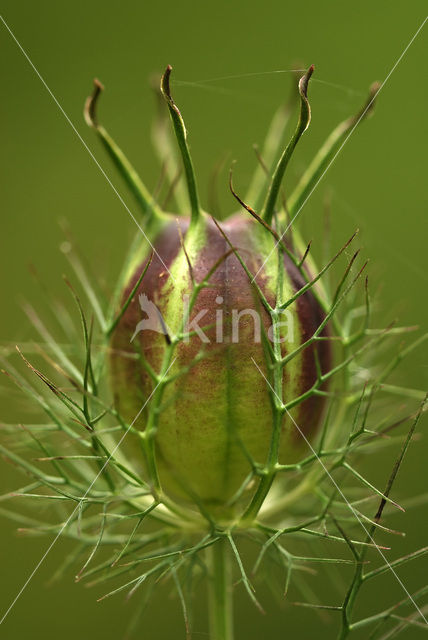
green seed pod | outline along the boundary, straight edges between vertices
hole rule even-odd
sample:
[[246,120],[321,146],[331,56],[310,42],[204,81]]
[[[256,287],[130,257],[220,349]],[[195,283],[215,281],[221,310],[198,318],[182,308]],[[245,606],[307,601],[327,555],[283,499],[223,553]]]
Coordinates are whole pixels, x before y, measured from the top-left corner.
[[[138,289],[112,336],[112,383],[119,411],[131,421],[152,391],[155,384],[141,358],[155,371],[160,371],[164,357],[173,340],[177,340],[175,359],[169,372],[178,376],[166,389],[155,437],[161,484],[165,490],[195,495],[206,505],[222,505],[237,491],[251,469],[249,459],[262,463],[267,459],[271,441],[273,419],[265,349],[276,341],[283,357],[297,349],[313,335],[323,320],[322,310],[310,291],[299,297],[273,321],[237,256],[244,261],[249,272],[257,275],[255,282],[272,309],[277,307],[277,293],[280,279],[282,300],[289,301],[306,283],[288,255],[284,255],[282,265],[275,258],[264,264],[264,257],[273,249],[275,240],[259,222],[239,213],[218,226],[204,214],[196,228],[189,228],[189,221],[181,219],[179,227],[172,221],[154,242],[156,252]],[[314,346],[306,349],[282,369],[282,381],[285,401],[300,397],[311,388],[317,377]],[[293,417],[310,439],[322,415],[323,397],[315,396],[303,402],[293,411]],[[295,460],[302,439],[289,417],[283,417],[278,461],[285,463]],[[327,340],[316,346],[321,370],[328,371],[330,364],[330,347]],[[124,302],[134,288],[145,263],[134,272],[124,291]],[[144,411],[135,423],[138,428],[144,429],[150,412]],[[192,299],[197,283],[208,284],[199,290],[192,305]],[[140,353],[141,359],[131,356]]]
[[[178,217],[165,212],[150,194],[127,159],[97,119],[96,103],[103,86],[97,81],[84,111],[87,122],[94,128],[142,208],[146,218],[143,233],[146,243],[137,238],[116,289],[115,317],[107,330],[110,348],[110,376],[116,411],[130,427],[121,451],[126,451],[126,461],[145,476],[158,500],[168,497],[195,504],[202,513],[228,517],[247,504],[243,517],[252,520],[264,502],[280,466],[301,458],[303,441],[311,442],[322,417],[327,383],[333,373],[329,322],[341,299],[340,294],[352,266],[352,259],[332,302],[326,298],[320,279],[350,242],[346,244],[320,272],[292,225],[320,174],[356,123],[370,112],[378,85],[374,85],[362,111],[337,126],[308,168],[286,204],[280,196],[283,176],[299,139],[309,126],[311,115],[307,94],[313,66],[300,79],[292,100],[301,102],[296,130],[278,158],[271,154],[274,142],[284,136],[284,118],[277,119],[268,136],[266,158],[272,167],[270,180],[257,173],[250,189],[258,214],[235,193],[230,179],[231,192],[241,206],[239,211],[220,223],[201,209],[184,121],[170,93],[170,66],[161,80],[161,97],[166,101],[184,168],[188,199],[179,190],[175,195],[182,214]],[[177,182],[168,166],[174,166],[174,148],[168,144],[164,120],[157,121],[156,145],[172,184]]]
[[[162,80],[161,88],[169,107],[184,161],[192,210],[191,217],[164,222],[153,241],[153,258],[136,253],[122,292],[122,305],[127,306],[111,337],[111,380],[118,411],[131,422],[138,413],[134,426],[154,440],[155,476],[160,488],[168,494],[190,498],[206,509],[223,508],[238,491],[255,465],[293,462],[301,451],[302,433],[310,439],[322,417],[324,398],[314,395],[305,398],[321,373],[328,371],[332,362],[328,340],[305,346],[324,321],[324,313],[312,291],[305,288],[308,273],[292,260],[290,242],[280,237],[281,220],[277,217],[274,229],[271,225],[281,179],[294,147],[311,120],[307,95],[308,82],[313,71],[312,66],[299,82],[301,112],[296,132],[279,162],[267,195],[262,218],[236,196],[247,212],[241,211],[220,224],[200,210],[183,120],[170,94],[168,69]],[[155,418],[146,402],[157,390],[159,372],[164,371],[167,362],[170,382],[163,392]],[[139,448],[135,442],[128,449],[138,465]],[[268,352],[274,353],[274,381],[270,389],[271,368]],[[300,399],[291,413],[283,408],[294,399]],[[294,354],[285,367],[281,361]],[[327,329],[323,328],[319,337],[325,337]]]

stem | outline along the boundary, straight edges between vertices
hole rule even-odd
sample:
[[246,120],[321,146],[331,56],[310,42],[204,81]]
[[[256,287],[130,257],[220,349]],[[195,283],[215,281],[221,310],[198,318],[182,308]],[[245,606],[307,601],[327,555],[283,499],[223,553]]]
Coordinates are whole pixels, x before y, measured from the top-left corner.
[[[269,171],[268,177],[272,175],[279,157],[283,145],[283,141],[286,128],[296,105],[299,94],[297,88],[299,78],[296,78],[297,82],[293,81],[292,94],[286,103],[280,106],[274,115],[271,123],[261,152],[261,156]],[[244,200],[253,204],[255,210],[259,212],[263,203],[263,191],[267,178],[264,168],[258,163],[247,193]]]
[[126,184],[130,189],[141,208],[143,213],[149,218],[153,216],[158,217],[162,216],[161,211],[136,171],[122,151],[108,133],[104,127],[99,124],[96,109],[99,97],[104,88],[102,84],[96,79],[94,79],[94,89],[92,95],[86,100],[84,112],[86,123],[95,130],[113,162],[119,171]]
[[273,413],[272,432],[270,446],[266,468],[266,473],[262,478],[250,504],[243,515],[243,521],[250,521],[256,517],[260,510],[270,490],[276,475],[275,469],[278,462],[281,432],[283,421],[283,375],[281,341],[280,328],[277,321],[278,317],[278,310],[283,298],[284,274],[284,257],[282,248],[278,245],[278,278],[276,286],[276,308],[269,311],[274,332],[273,349],[273,386],[266,380],[270,388],[272,400]]
[[173,100],[171,94],[169,81],[172,68],[169,64],[161,80],[161,91],[167,102],[171,117],[184,168],[191,210],[191,225],[195,225],[201,216],[200,207],[195,175],[192,160],[187,142],[187,132],[183,118],[177,106]]
[[301,101],[301,107],[300,114],[296,129],[290,141],[281,156],[272,177],[262,215],[263,219],[270,225],[274,214],[274,209],[285,171],[295,148],[300,138],[310,124],[311,116],[310,106],[307,97],[308,84],[314,69],[313,64],[299,82],[299,90]]
[[221,538],[214,544],[208,548],[210,572],[209,587],[209,618],[210,640],[233,640],[234,636],[233,629],[233,604],[231,578],[230,563],[228,560],[228,547],[226,538]]
[[333,161],[345,142],[359,123],[365,118],[371,115],[374,107],[375,99],[380,88],[379,83],[373,83],[370,89],[368,99],[359,112],[338,125],[329,136],[312,161],[289,198],[287,203],[290,217],[292,220],[297,215],[308,199],[320,180],[323,174]]

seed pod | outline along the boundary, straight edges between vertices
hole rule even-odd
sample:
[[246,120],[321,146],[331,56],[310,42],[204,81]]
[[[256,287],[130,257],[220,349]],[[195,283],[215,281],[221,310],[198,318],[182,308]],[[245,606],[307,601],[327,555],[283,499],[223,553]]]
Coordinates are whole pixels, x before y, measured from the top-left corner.
[[[138,291],[148,316],[140,331],[135,333],[143,314],[136,295],[113,334],[111,363],[113,387],[119,409],[130,421],[153,391],[153,382],[140,360],[132,359],[131,354],[139,353],[154,371],[160,371],[168,343],[183,330],[193,334],[179,341],[171,373],[180,375],[166,389],[155,437],[157,458],[162,488],[175,493],[194,495],[206,505],[222,505],[237,491],[251,469],[249,460],[263,464],[267,458],[271,442],[273,420],[272,397],[266,381],[270,376],[266,364],[266,342],[278,340],[282,357],[293,351],[311,337],[322,322],[323,314],[312,293],[306,292],[277,318],[277,337],[274,325],[247,273],[236,254],[244,261],[249,272],[257,275],[255,282],[271,307],[275,309],[279,276],[283,277],[283,296],[286,301],[304,286],[303,278],[288,256],[283,255],[283,270],[275,258],[263,265],[264,258],[275,245],[268,231],[256,221],[240,213],[221,224],[221,229],[205,214],[196,230],[189,228],[189,220],[180,219],[179,229],[174,222],[167,226],[155,243],[155,253]],[[283,367],[282,378],[285,402],[299,397],[313,385],[317,376],[314,347],[309,347]],[[323,398],[314,395],[293,410],[293,419],[310,439],[322,415]],[[289,462],[296,458],[302,439],[291,419],[284,416],[281,429],[280,462]],[[323,341],[317,347],[320,366],[326,372],[330,363],[329,341]],[[196,283],[204,282],[208,276],[209,287],[200,289],[186,323],[186,316]],[[124,292],[124,301],[129,297],[144,266],[144,262],[136,270]],[[149,413],[148,407],[136,422],[137,427],[143,429]]]
[[[141,471],[143,467],[155,493],[192,500],[203,510],[225,514],[244,495],[250,498],[249,514],[256,515],[274,479],[276,464],[295,461],[302,452],[302,441],[313,437],[322,416],[324,400],[322,394],[312,392],[325,384],[323,374],[331,369],[331,350],[327,339],[329,331],[319,278],[335,259],[319,272],[304,250],[293,223],[320,174],[351,129],[370,112],[378,86],[373,86],[367,103],[358,114],[337,126],[290,196],[288,209],[277,205],[283,177],[295,147],[310,123],[311,111],[306,92],[313,67],[299,80],[300,113],[295,131],[276,163],[271,156],[272,174],[265,194],[258,194],[256,201],[264,203],[259,215],[231,189],[242,209],[220,224],[201,210],[183,117],[172,98],[169,81],[172,67],[168,67],[161,81],[161,92],[167,103],[183,164],[190,206],[190,216],[172,217],[159,207],[121,151],[97,120],[95,109],[102,85],[96,81],[93,96],[86,102],[85,117],[95,130],[148,218],[143,233],[153,246],[152,256],[137,241],[118,294],[119,312],[109,330],[111,350],[111,385],[118,412],[134,429],[127,435],[126,454]],[[250,479],[260,475],[252,499],[244,490],[252,490]],[[174,150],[162,147],[161,158],[173,160]],[[162,127],[162,146],[166,131]]]

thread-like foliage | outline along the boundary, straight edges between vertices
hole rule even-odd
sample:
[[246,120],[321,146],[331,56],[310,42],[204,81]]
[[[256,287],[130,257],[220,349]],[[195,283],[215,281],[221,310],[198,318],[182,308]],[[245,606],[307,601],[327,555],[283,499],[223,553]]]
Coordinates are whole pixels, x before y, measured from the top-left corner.
[[[186,318],[176,335],[165,335],[165,350],[159,370],[154,370],[139,353],[126,356],[139,359],[153,382],[153,390],[143,407],[146,417],[144,432],[138,429],[119,412],[106,383],[110,338],[143,281],[151,258],[119,312],[117,304],[130,267],[128,258],[109,302],[97,293],[100,288],[86,273],[78,253],[68,244],[66,254],[78,285],[67,284],[76,309],[73,315],[59,303],[53,309],[58,327],[50,329],[29,305],[25,308],[41,342],[20,345],[19,356],[4,347],[2,357],[4,373],[37,410],[40,420],[34,424],[1,424],[0,453],[29,479],[14,492],[1,496],[0,514],[19,522],[21,532],[29,536],[64,536],[75,541],[75,551],[56,572],[55,579],[73,567],[76,581],[97,587],[100,600],[122,593],[140,599],[130,631],[136,628],[154,587],[160,582],[169,582],[181,604],[188,639],[192,632],[191,600],[200,580],[215,580],[213,607],[217,638],[232,639],[232,625],[227,616],[230,581],[229,570],[241,582],[252,602],[263,611],[253,584],[266,566],[278,568],[283,577],[282,594],[301,593],[295,605],[326,610],[338,616],[340,640],[366,628],[366,637],[383,639],[395,637],[409,626],[427,630],[425,618],[427,586],[404,594],[400,601],[360,619],[354,610],[361,589],[386,573],[396,580],[396,569],[428,554],[428,546],[391,561],[385,534],[398,534],[386,524],[394,510],[402,510],[394,495],[394,482],[427,401],[423,391],[397,387],[388,381],[403,358],[427,339],[424,335],[403,349],[395,340],[412,330],[391,325],[383,329],[372,328],[366,263],[360,263],[358,251],[350,252],[355,233],[320,270],[314,270],[309,246],[303,244],[296,229],[289,228],[286,206],[276,206],[282,172],[289,160],[289,151],[264,189],[267,203],[262,217],[231,188],[240,205],[274,237],[278,273],[275,305],[268,302],[245,260],[215,220],[230,248],[198,282],[182,238],[181,249],[185,255],[192,284],[188,315],[220,265],[231,254],[236,255],[260,303],[275,324],[278,315],[310,290],[324,310],[324,318],[311,337],[284,356],[278,338],[272,342],[263,335],[264,362],[252,362],[265,381],[272,408],[271,441],[267,460],[254,460],[240,443],[248,461],[248,476],[227,506],[234,507],[232,519],[217,521],[196,496],[192,506],[174,500],[162,490],[156,463],[156,434],[169,385],[206,357],[203,348],[184,371],[173,368],[180,344],[187,339]],[[284,367],[301,353],[326,339],[332,342],[335,364],[327,371],[318,370],[314,384],[298,397],[287,397],[284,385]],[[105,129],[98,124],[94,107],[100,90],[87,103],[87,120],[97,131],[151,221],[166,215],[149,194]],[[314,442],[307,440],[291,411],[312,396],[324,396],[328,405],[321,430]],[[192,180],[189,188],[193,223],[198,224],[199,206],[183,120],[170,94],[169,69],[163,87]],[[281,464],[278,455],[284,419],[291,420],[308,447],[297,462]],[[325,603],[310,585],[316,567],[326,579],[337,574],[343,564],[349,582],[335,603]],[[368,477],[364,460],[387,446],[398,450],[390,476],[380,488]],[[291,298],[284,295],[284,253],[291,259],[306,283]],[[121,445],[130,434],[137,438],[146,463],[144,475],[129,462]],[[301,93],[304,113],[292,142],[293,148],[309,120],[308,85],[311,67]],[[385,398],[400,395],[413,403],[410,412],[385,409]],[[298,206],[320,166],[312,165],[292,202]],[[249,538],[259,551],[253,567],[247,566],[242,545]],[[324,162],[338,136],[328,139],[319,163]],[[163,181],[176,182],[174,172],[163,170]],[[224,555],[216,554],[219,548],[230,556],[229,568],[224,563]],[[130,257],[141,241],[138,236],[130,251]],[[115,586],[108,591],[104,582],[113,581]],[[411,425],[403,436],[399,427]],[[289,109],[283,110],[284,123],[289,116]],[[275,128],[283,128],[276,114]],[[51,507],[40,512],[38,503]],[[18,498],[27,508],[17,508]]]

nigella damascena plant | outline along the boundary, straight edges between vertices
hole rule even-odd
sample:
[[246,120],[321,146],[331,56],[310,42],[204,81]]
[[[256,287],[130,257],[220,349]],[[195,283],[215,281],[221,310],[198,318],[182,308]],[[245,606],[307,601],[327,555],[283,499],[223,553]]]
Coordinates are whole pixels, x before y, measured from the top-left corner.
[[[23,353],[22,359],[36,377],[37,388],[7,363],[8,375],[49,417],[49,424],[25,428],[44,454],[35,461],[1,444],[0,452],[34,480],[19,492],[39,500],[55,497],[76,503],[66,521],[48,523],[48,530],[79,541],[76,558],[82,560],[75,580],[96,584],[129,572],[129,579],[99,599],[124,591],[133,596],[143,611],[148,583],[171,579],[184,610],[187,637],[191,637],[189,607],[196,575],[209,585],[209,637],[213,640],[233,639],[233,595],[241,582],[255,604],[261,609],[241,555],[240,542],[246,536],[261,547],[254,570],[270,562],[285,573],[286,590],[301,591],[305,606],[324,604],[307,600],[312,572],[300,573],[312,563],[353,565],[354,575],[339,607],[326,607],[341,612],[339,638],[345,638],[355,629],[375,623],[385,612],[357,620],[354,613],[355,598],[364,581],[386,572],[385,565],[364,571],[369,553],[385,561],[382,548],[373,540],[386,509],[400,508],[389,494],[423,407],[424,395],[414,390],[407,396],[421,399],[420,409],[392,421],[380,415],[376,398],[388,388],[387,379],[403,356],[425,338],[420,338],[390,362],[375,361],[389,339],[409,329],[391,326],[384,330],[371,328],[368,282],[358,250],[353,249],[356,232],[319,264],[315,256],[322,239],[306,244],[298,227],[301,211],[327,169],[356,127],[371,113],[379,85],[372,85],[366,104],[332,132],[291,191],[282,181],[294,149],[312,120],[308,94],[313,66],[294,85],[290,100],[276,112],[247,195],[238,195],[230,171],[229,186],[235,209],[227,218],[202,209],[183,119],[170,89],[171,66],[163,75],[158,93],[159,109],[152,136],[162,167],[158,190],[152,196],[122,151],[98,120],[97,105],[103,88],[97,79],[85,106],[85,120],[93,128],[142,210],[140,221],[132,214],[138,229],[108,304],[104,306],[69,241],[62,246],[79,283],[80,292],[67,280],[83,330],[81,354],[68,351],[30,306],[26,310],[45,343],[47,362],[53,366],[53,377],[35,367]],[[411,425],[384,491],[376,487],[358,470],[359,458],[378,447],[381,436],[408,420]],[[341,543],[348,556],[325,556],[325,542]],[[47,525],[37,518],[26,519],[28,534],[45,530]],[[283,142],[295,106],[299,114],[288,144]],[[352,485],[352,504],[340,487],[344,481]],[[57,315],[69,336],[69,316]],[[90,318],[81,291],[91,308]],[[44,396],[37,385],[47,387]]]

